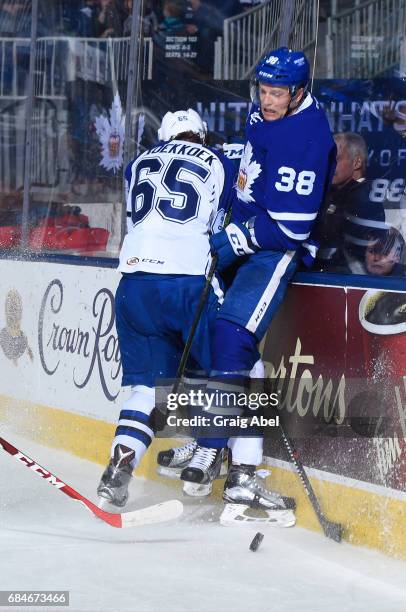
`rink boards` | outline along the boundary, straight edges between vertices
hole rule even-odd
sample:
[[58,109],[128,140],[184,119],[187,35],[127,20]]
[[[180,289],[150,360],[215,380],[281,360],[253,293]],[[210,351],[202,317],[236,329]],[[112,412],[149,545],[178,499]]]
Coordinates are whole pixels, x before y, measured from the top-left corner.
[[[107,458],[120,406],[127,393],[120,389],[121,366],[114,320],[114,292],[119,279],[118,273],[110,268],[45,262],[1,260],[0,318],[0,416],[11,436],[13,430],[51,447],[66,449],[80,457],[104,464]],[[311,439],[300,449],[305,465],[310,465],[309,474],[327,516],[345,525],[345,539],[353,543],[374,547],[394,556],[406,558],[406,535],[403,527],[406,514],[406,496],[404,483],[405,441],[394,435],[391,439]],[[365,330],[358,317],[366,290],[292,285],[286,301],[262,346],[267,375],[274,376],[276,371],[286,366],[288,378],[293,376],[288,364],[297,363],[293,378],[301,378],[305,369],[315,389],[316,380],[331,381],[335,393],[332,402],[336,418],[344,418],[351,395],[351,381],[368,375],[369,363],[376,360],[379,342],[363,336]],[[296,496],[298,524],[318,530],[317,522],[300,484],[281,447],[272,440],[267,442],[265,463],[272,471],[268,484],[284,493]],[[173,444],[165,440],[157,440],[138,471],[147,478],[158,479],[155,473],[155,451]],[[392,373],[393,401],[405,406],[401,372],[389,368]],[[394,362],[404,353],[405,333],[401,332],[385,346],[386,355],[396,352]],[[291,398],[290,410],[298,409],[298,401]],[[323,325],[328,329],[328,342],[322,340],[326,335]],[[215,485],[218,494],[222,488],[220,482]]]

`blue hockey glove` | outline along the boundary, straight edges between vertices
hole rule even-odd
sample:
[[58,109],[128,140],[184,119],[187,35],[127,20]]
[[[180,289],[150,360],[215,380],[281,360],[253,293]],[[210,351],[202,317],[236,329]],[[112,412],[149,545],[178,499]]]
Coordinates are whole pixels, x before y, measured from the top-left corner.
[[229,224],[226,229],[210,237],[211,254],[217,254],[218,258],[217,270],[222,270],[230,266],[241,256],[250,255],[258,251],[260,247],[256,241],[253,226],[253,220],[250,219],[246,224],[235,222]]

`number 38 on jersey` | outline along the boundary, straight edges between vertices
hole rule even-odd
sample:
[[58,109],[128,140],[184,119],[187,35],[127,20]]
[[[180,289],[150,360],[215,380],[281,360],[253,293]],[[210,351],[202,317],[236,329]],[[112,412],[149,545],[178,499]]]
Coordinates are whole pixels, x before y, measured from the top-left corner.
[[316,176],[315,172],[307,170],[304,170],[297,173],[292,167],[282,166],[278,169],[278,173],[280,176],[280,181],[275,182],[275,186],[278,191],[288,192],[295,190],[300,195],[310,195],[313,190],[314,183]]

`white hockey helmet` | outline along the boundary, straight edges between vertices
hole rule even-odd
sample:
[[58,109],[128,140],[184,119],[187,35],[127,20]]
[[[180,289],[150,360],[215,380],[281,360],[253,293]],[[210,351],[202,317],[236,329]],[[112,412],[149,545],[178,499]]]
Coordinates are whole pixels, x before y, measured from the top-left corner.
[[182,110],[174,112],[167,112],[163,118],[161,125],[158,131],[158,136],[159,140],[164,141],[170,140],[180,133],[191,131],[198,134],[204,140],[207,130],[207,124],[203,121],[198,113],[190,108],[187,110]]

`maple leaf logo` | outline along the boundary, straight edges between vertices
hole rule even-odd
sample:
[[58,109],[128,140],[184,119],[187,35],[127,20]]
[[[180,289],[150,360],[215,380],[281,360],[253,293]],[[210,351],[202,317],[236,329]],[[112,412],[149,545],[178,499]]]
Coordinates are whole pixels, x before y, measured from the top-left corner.
[[113,170],[114,174],[119,170],[123,163],[123,153],[124,131],[125,117],[123,113],[120,96],[116,93],[109,113],[110,118],[101,115],[96,118],[95,123],[96,132],[99,137],[102,147],[102,157],[100,165],[109,170]]
[[245,202],[252,202],[255,200],[252,196],[252,186],[254,182],[258,177],[262,171],[260,165],[252,159],[253,155],[252,144],[248,141],[247,141],[241,161],[237,183],[237,187],[238,197]]

